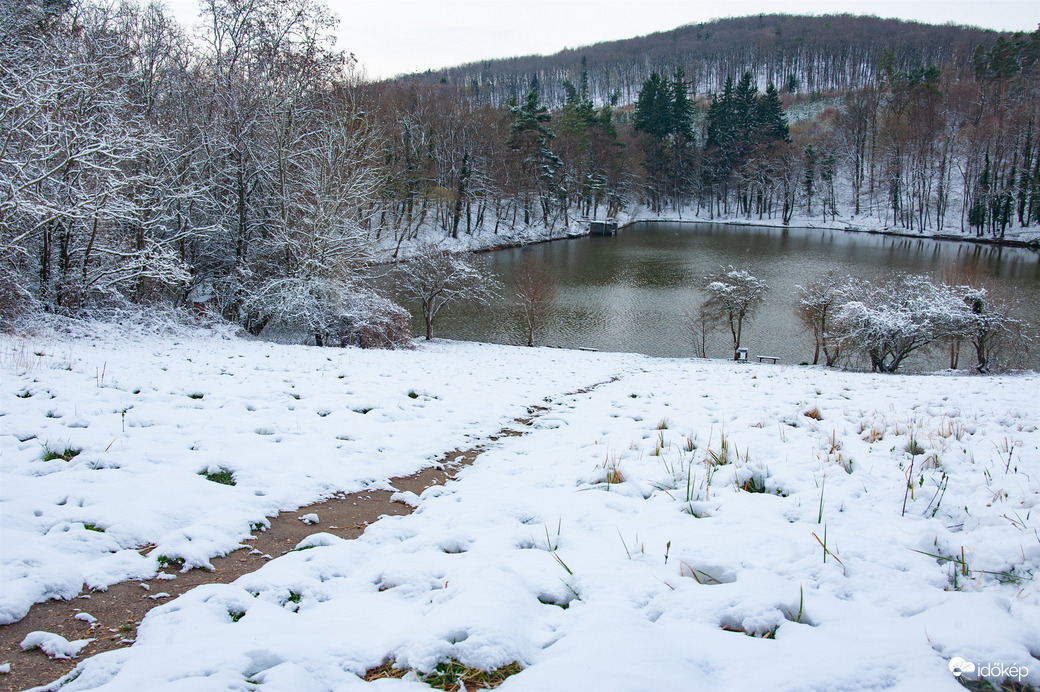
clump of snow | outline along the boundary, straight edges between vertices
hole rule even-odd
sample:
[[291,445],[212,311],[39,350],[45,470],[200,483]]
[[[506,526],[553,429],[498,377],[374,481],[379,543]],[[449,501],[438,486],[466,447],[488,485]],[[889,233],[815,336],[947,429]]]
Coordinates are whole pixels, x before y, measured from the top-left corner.
[[391,494],[391,501],[398,502],[414,507],[419,506],[420,501],[418,496],[414,492],[408,491],[399,491]]
[[319,523],[319,516],[315,513],[309,513],[299,517],[302,522],[309,525],[315,525]]
[[333,534],[325,532],[320,532],[311,535],[303,539],[295,546],[294,550],[304,550],[310,548],[332,545],[343,540]]
[[63,659],[75,658],[83,648],[95,639],[91,638],[71,641],[57,634],[41,631],[35,631],[28,634],[23,640],[20,645],[23,650],[38,648],[52,658]]

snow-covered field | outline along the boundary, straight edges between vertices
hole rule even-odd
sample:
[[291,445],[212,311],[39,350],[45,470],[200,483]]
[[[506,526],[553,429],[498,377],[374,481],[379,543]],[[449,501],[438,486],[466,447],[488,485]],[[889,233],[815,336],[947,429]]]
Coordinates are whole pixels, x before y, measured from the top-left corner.
[[[449,450],[478,444],[535,406],[543,406],[524,436],[500,438],[452,483],[424,492],[413,515],[382,519],[353,542],[316,531],[305,550],[290,553],[232,584],[201,587],[150,612],[132,647],[86,659],[63,690],[274,690],[423,689],[416,676],[365,683],[358,676],[388,660],[425,672],[447,659],[490,670],[518,661],[524,670],[506,680],[500,690],[960,689],[949,663],[958,657],[998,677],[1040,684],[1040,433],[1039,376],[876,376],[809,368],[436,342],[405,352],[323,349],[239,340],[218,332],[151,333],[142,328],[93,327],[0,338],[0,506],[2,525],[0,622],[21,618],[33,602],[156,572],[160,554],[196,566],[239,545],[253,523],[333,493],[380,486],[391,476],[413,472]],[[200,473],[232,472],[235,486],[211,482]],[[68,460],[43,456],[80,450]]]

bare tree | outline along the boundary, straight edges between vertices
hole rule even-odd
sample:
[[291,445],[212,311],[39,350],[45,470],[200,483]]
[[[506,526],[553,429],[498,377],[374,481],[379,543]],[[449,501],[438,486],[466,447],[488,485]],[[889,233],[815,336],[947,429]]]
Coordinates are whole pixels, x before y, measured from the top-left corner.
[[426,340],[433,339],[433,323],[443,308],[452,303],[466,301],[486,304],[497,294],[498,282],[488,273],[474,264],[470,257],[462,255],[453,255],[431,244],[426,244],[419,247],[414,258],[398,265],[396,283],[399,291],[420,304],[425,323]]
[[795,312],[807,331],[811,332],[814,338],[814,353],[812,365],[818,364],[822,350],[826,366],[835,366],[842,354],[842,343],[835,336],[832,330],[832,323],[836,313],[846,299],[848,289],[852,284],[852,277],[840,277],[831,271],[804,286],[799,286],[799,301],[795,307]]
[[116,29],[132,22],[119,10],[86,4],[64,17],[57,3],[53,13],[32,2],[21,19],[30,18],[0,44],[0,186],[0,253],[4,258],[3,275],[26,278],[31,271],[39,284],[34,292],[48,309],[68,311],[82,307],[89,293],[129,292],[144,279],[162,286],[184,285],[189,277],[185,263],[177,257],[165,228],[167,216],[165,173],[145,162],[161,158],[169,138],[145,118],[130,87],[134,80],[134,67],[127,58],[126,36]]
[[527,338],[527,346],[534,346],[535,330],[546,321],[550,315],[557,295],[557,287],[555,277],[547,267],[528,260],[514,278],[514,297],[517,304],[521,309],[523,322]]
[[767,286],[764,282],[753,276],[745,269],[736,269],[731,266],[705,278],[705,290],[708,294],[702,305],[703,311],[717,322],[725,322],[728,326],[733,340],[734,360],[738,358],[738,350],[740,346],[744,321],[753,313],[762,302]]
[[1024,351],[1031,341],[1026,323],[1012,315],[1012,309],[1008,301],[993,297],[986,288],[965,285],[949,289],[963,302],[954,304],[953,318],[958,321],[955,338],[973,344],[976,356],[975,370],[980,373],[988,373],[1001,355],[1007,356],[1007,352],[1013,350]]
[[360,114],[341,108],[336,114],[323,121],[304,151],[297,153],[295,183],[285,186],[286,223],[277,225],[266,238],[256,244],[261,257],[267,260],[247,277],[235,276],[228,292],[238,303],[239,317],[251,333],[259,333],[273,317],[283,323],[296,319],[297,327],[313,330],[319,345],[344,297],[355,292],[358,268],[368,257],[368,237],[364,224],[381,179],[375,159],[376,143],[368,125]]
[[685,317],[686,325],[694,345],[695,354],[701,358],[707,358],[707,343],[708,337],[717,327],[717,320],[708,310],[706,305],[702,302],[695,310],[688,311]]

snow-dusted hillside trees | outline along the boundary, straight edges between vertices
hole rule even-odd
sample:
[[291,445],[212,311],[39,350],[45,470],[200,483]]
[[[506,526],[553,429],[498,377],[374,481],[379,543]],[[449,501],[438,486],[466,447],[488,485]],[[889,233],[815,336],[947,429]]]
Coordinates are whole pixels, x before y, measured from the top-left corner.
[[319,335],[368,290],[359,284],[359,267],[371,259],[396,260],[431,242],[458,249],[585,231],[588,219],[652,214],[794,223],[818,220],[855,226],[1002,238],[1014,229],[1040,225],[1040,34],[988,36],[966,55],[965,30],[940,50],[916,53],[895,39],[887,53],[877,41],[848,38],[878,68],[843,82],[841,93],[804,92],[798,70],[771,89],[757,72],[743,78],[721,52],[713,69],[722,90],[706,96],[690,84],[703,82],[706,67],[676,58],[672,67],[643,75],[643,86],[629,98],[600,99],[593,68],[577,59],[555,97],[536,79],[526,80],[507,103],[484,98],[479,84],[411,81],[364,83],[353,70],[354,58],[333,48],[336,20],[319,0],[203,0],[194,32],[176,25],[157,4],[32,1],[0,4],[0,316],[32,308],[71,314],[114,301],[207,304],[255,334],[287,321]]
[[352,96],[347,58],[331,49],[334,20],[323,5],[307,0],[244,3],[213,0],[202,6],[206,22],[194,42],[155,5],[4,3],[0,82],[4,106],[0,116],[0,246],[3,252],[2,280],[13,301],[34,301],[47,310],[72,313],[117,294],[137,301],[214,301],[228,317],[257,333],[302,296],[335,294],[367,252],[367,232],[362,228],[382,183],[379,136]]

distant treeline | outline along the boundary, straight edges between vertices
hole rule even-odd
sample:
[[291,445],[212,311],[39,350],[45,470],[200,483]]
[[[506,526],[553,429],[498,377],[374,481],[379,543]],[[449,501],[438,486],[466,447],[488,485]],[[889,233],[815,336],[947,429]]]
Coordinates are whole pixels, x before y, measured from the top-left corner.
[[556,108],[566,100],[565,81],[576,82],[583,70],[587,71],[590,95],[596,103],[633,103],[649,72],[670,74],[682,68],[695,96],[720,91],[727,78],[749,73],[760,89],[773,82],[782,91],[808,93],[850,90],[875,85],[884,60],[898,71],[909,71],[921,65],[935,65],[956,78],[966,78],[973,72],[972,57],[978,45],[989,51],[1000,33],[973,27],[928,25],[894,19],[848,15],[802,16],[775,14],[717,20],[633,38],[562,51],[550,56],[526,56],[472,63],[400,77],[403,82],[444,83],[467,91],[475,101],[501,105],[526,93],[531,77],[537,75],[546,105]]

